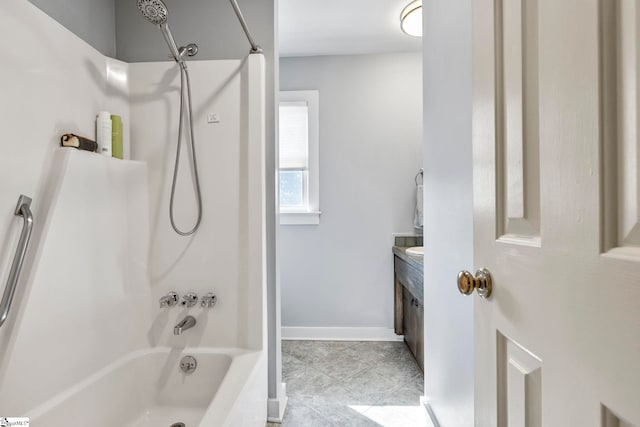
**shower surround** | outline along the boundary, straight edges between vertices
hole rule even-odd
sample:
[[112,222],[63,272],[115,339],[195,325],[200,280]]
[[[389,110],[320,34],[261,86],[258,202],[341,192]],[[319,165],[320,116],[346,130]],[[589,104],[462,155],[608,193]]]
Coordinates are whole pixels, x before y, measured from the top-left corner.
[[[202,425],[263,426],[266,416],[266,344],[264,192],[264,58],[256,54],[241,60],[188,62],[193,87],[196,146],[202,182],[204,216],[201,229],[191,237],[176,236],[168,222],[168,200],[177,133],[180,77],[175,63],[126,63],[106,58],[25,0],[6,0],[0,3],[0,52],[7,61],[0,69],[0,78],[5,84],[0,109],[5,154],[0,157],[0,290],[4,289],[8,267],[20,228],[12,212],[18,194],[32,195],[35,224],[31,245],[9,318],[0,330],[0,416],[30,416],[34,426],[114,425],[151,426],[185,422],[187,427]],[[122,116],[125,124],[125,161],[58,147],[60,134],[69,132],[93,136],[95,114],[102,109]],[[179,224],[191,224],[196,209],[189,165],[184,151],[176,197],[176,219]],[[217,304],[212,308],[174,306],[160,309],[158,299],[169,291],[217,294]],[[194,354],[200,365],[190,376],[179,371],[179,360],[186,354]],[[175,337],[172,327],[188,314],[197,318],[196,326]],[[15,49],[14,40],[21,40],[21,49]],[[165,392],[169,383],[174,392]]]

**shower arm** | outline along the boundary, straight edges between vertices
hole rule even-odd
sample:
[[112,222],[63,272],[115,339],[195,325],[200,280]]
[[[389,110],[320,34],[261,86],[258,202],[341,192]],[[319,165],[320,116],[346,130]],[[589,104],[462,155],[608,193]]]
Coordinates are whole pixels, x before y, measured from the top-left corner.
[[248,27],[244,18],[237,2],[237,0],[229,0],[233,8],[242,28],[251,46],[251,49],[250,53],[262,53],[262,48],[258,45],[255,42],[249,31]]

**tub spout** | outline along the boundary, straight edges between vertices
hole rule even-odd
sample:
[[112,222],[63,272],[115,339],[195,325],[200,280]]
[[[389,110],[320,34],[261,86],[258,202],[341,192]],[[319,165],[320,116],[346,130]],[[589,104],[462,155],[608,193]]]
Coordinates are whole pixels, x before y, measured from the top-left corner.
[[192,316],[188,315],[190,316],[187,316],[180,322],[174,327],[174,335],[181,335],[183,331],[191,328],[195,326],[196,324],[196,319]]

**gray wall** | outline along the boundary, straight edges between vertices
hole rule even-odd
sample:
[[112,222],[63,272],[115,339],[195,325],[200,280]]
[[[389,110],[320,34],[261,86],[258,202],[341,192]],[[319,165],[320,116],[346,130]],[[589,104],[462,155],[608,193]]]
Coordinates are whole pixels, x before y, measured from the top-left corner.
[[412,232],[415,194],[414,176],[422,164],[422,68],[420,53],[375,55],[280,58],[280,90],[319,89],[320,102],[320,225],[297,226],[287,225],[280,226],[280,272],[282,292],[282,326],[312,327],[393,327],[393,281],[392,232]]
[[116,41],[115,0],[28,0],[32,3],[105,55],[111,57],[116,57]]
[[[235,59],[244,57],[249,51],[250,47],[228,0],[191,0],[187,2],[180,0],[163,0],[169,10],[168,23],[178,46],[193,42],[199,45],[199,54],[193,59]],[[115,0],[116,6],[117,40],[117,50],[118,58],[127,62],[159,61],[168,60],[168,50],[160,31],[143,17],[138,10],[135,0]],[[270,0],[239,0],[240,7],[256,42],[263,47],[268,57],[273,57],[274,45],[274,2]]]
[[471,1],[432,0],[424,3],[424,46],[424,153],[425,293],[424,317],[425,331],[425,393],[441,426],[473,426],[473,298],[461,296],[455,283],[459,269],[473,269],[473,203],[471,107],[472,96],[471,23],[472,10]]

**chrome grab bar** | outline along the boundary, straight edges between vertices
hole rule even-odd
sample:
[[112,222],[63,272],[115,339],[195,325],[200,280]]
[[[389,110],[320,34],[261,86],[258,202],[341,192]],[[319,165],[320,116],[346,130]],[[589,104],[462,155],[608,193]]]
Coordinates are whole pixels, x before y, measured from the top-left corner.
[[0,305],[0,327],[4,323],[9,313],[19,278],[33,226],[33,217],[30,208],[32,199],[24,195],[20,195],[15,211],[15,216],[22,216],[24,221],[16,252],[9,274],[7,282]]

